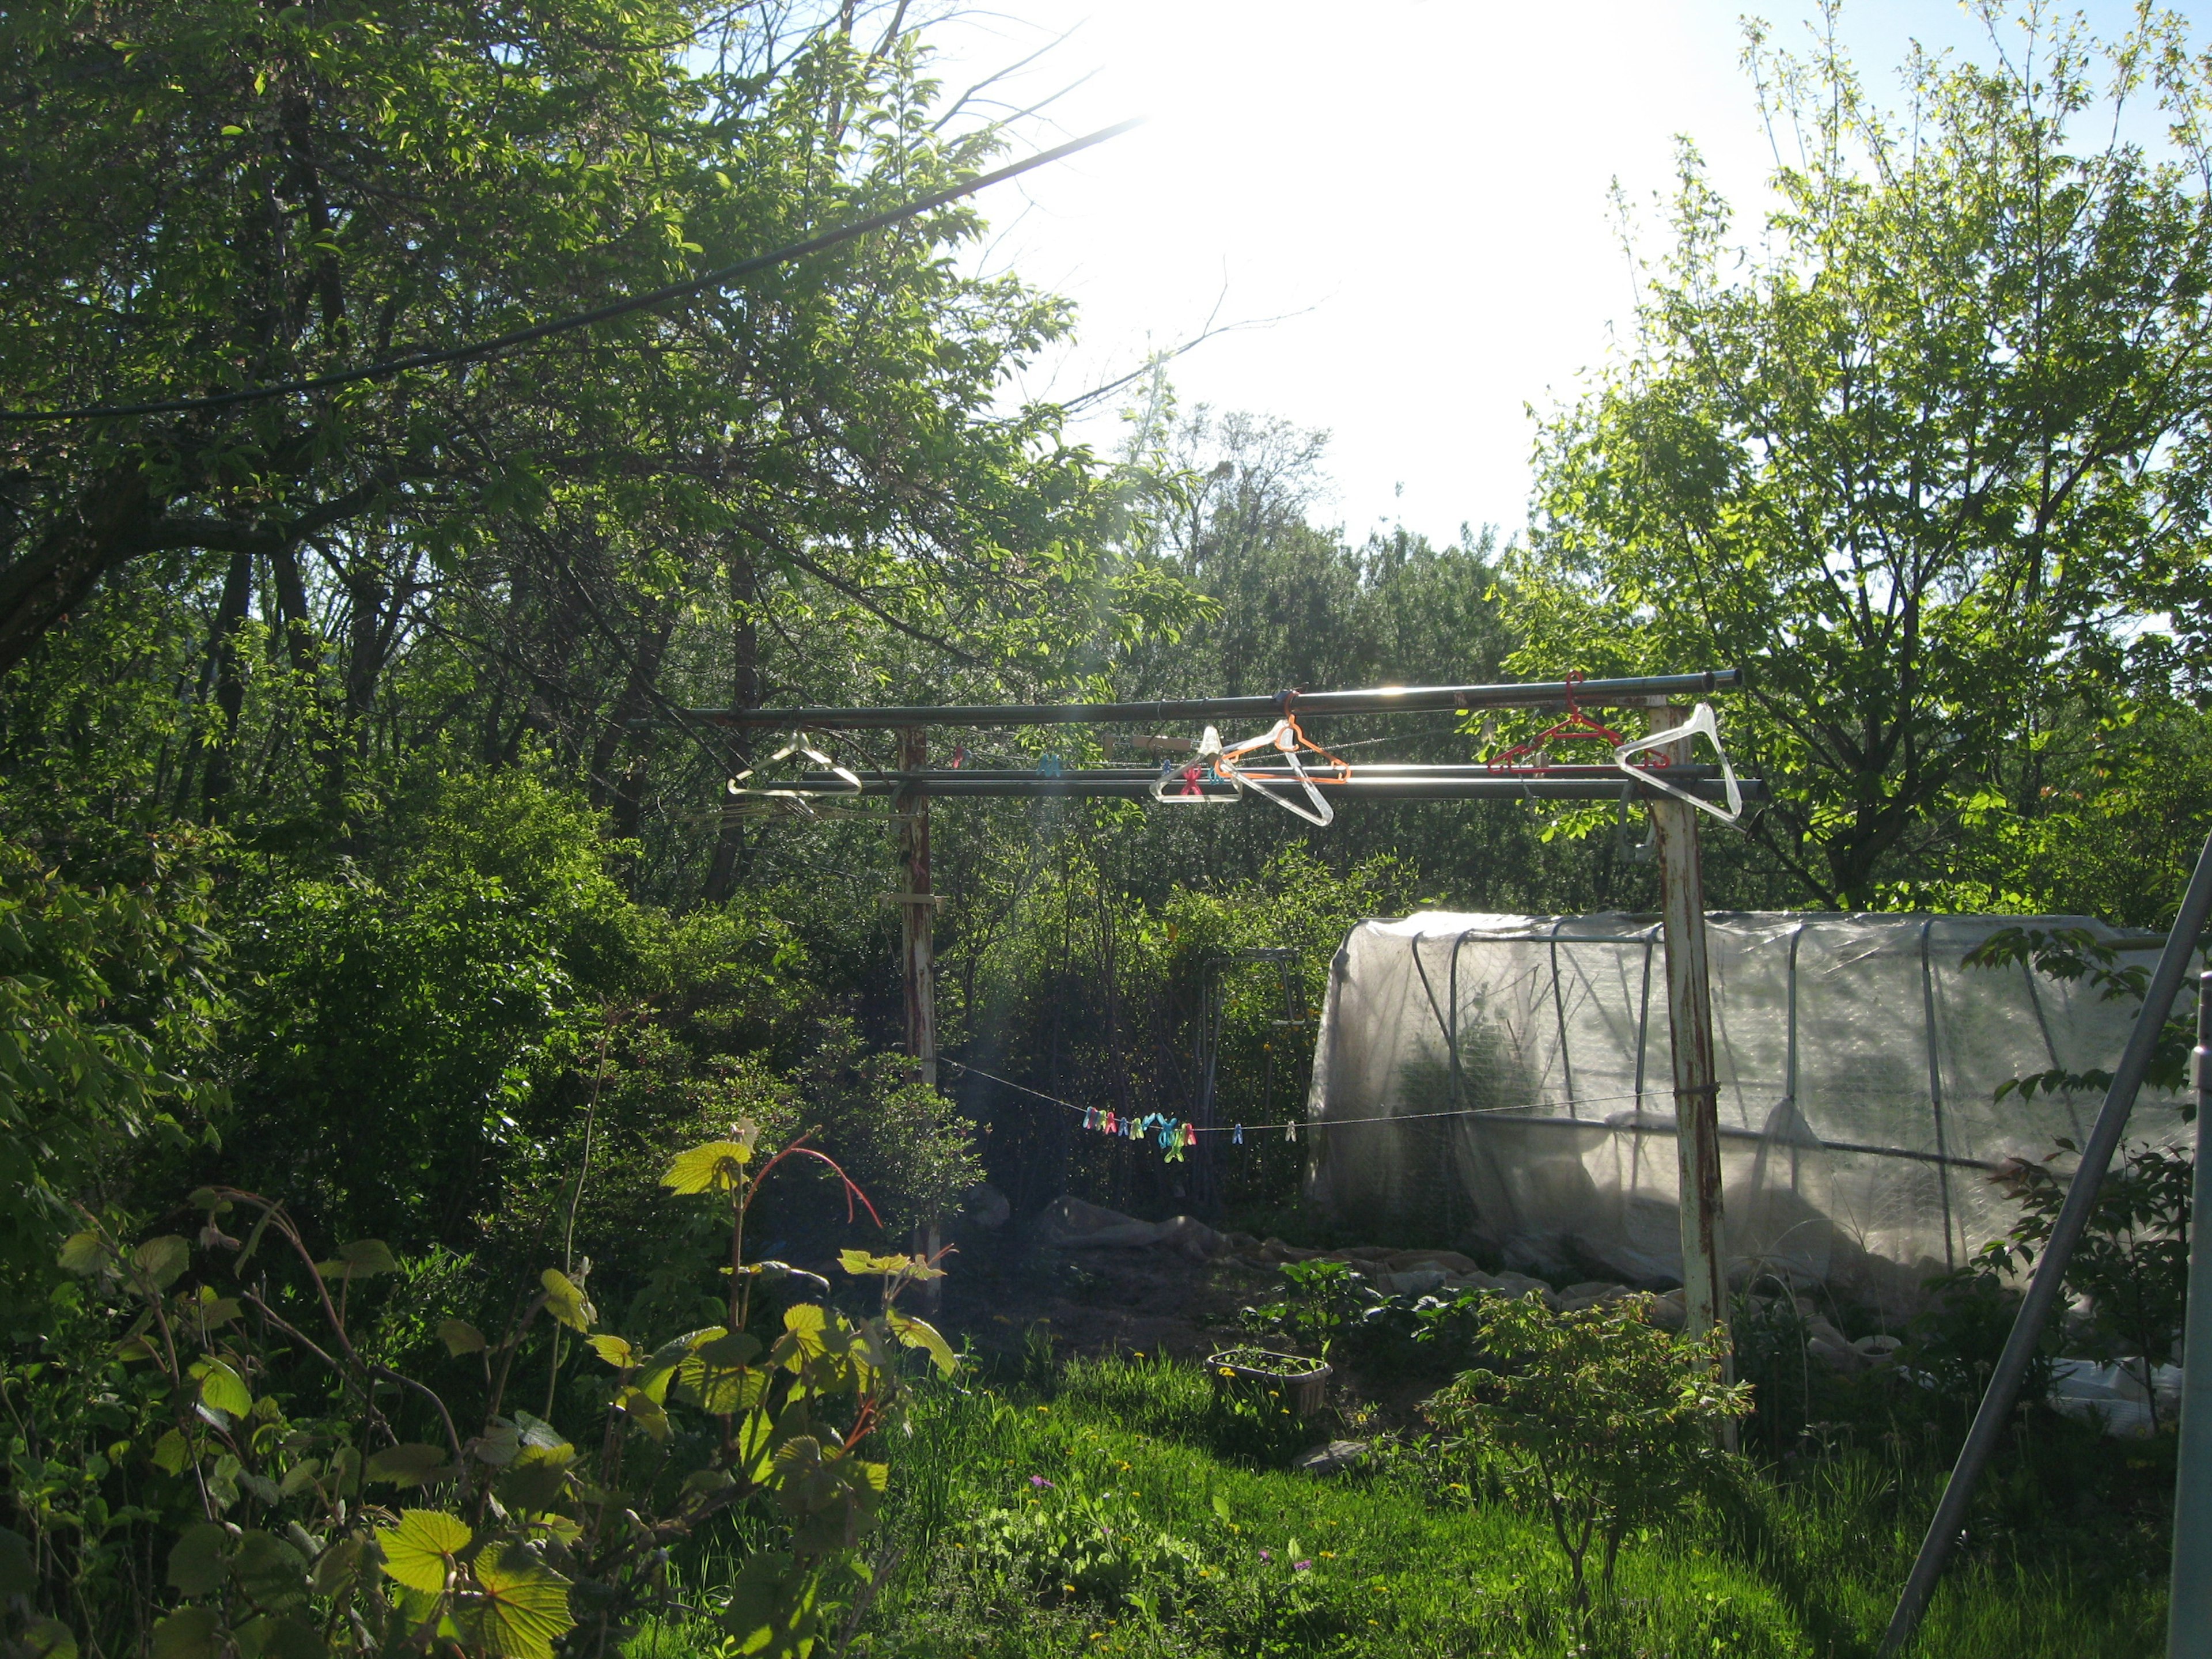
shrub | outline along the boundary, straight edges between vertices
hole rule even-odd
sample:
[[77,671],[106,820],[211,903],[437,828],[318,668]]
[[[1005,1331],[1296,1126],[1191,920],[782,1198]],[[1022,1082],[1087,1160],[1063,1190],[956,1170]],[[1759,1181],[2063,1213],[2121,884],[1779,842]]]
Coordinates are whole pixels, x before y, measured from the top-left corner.
[[[32,1535],[0,1532],[0,1577],[29,1649],[58,1656],[72,1644],[62,1615],[128,1623],[160,1613],[150,1630],[101,1631],[106,1650],[138,1650],[148,1635],[157,1659],[321,1659],[442,1650],[504,1659],[611,1651],[670,1603],[669,1547],[730,1516],[751,1546],[714,1614],[738,1652],[805,1659],[847,1594],[868,1583],[857,1553],[886,1491],[888,1467],[869,1456],[899,1421],[906,1390],[893,1360],[902,1346],[922,1350],[949,1376],[956,1362],[941,1335],[895,1306],[902,1287],[939,1274],[921,1259],[846,1250],[843,1270],[881,1282],[880,1311],[855,1320],[802,1297],[771,1315],[768,1287],[822,1282],[744,1255],[744,1219],[763,1181],[793,1158],[830,1160],[797,1141],[756,1164],[753,1125],[676,1157],[662,1184],[722,1214],[727,1296],[718,1322],[654,1343],[599,1329],[584,1267],[544,1269],[496,1340],[457,1317],[438,1323],[436,1337],[471,1377],[472,1404],[383,1360],[427,1310],[386,1309],[389,1346],[357,1334],[364,1288],[398,1267],[383,1243],[358,1239],[319,1262],[283,1206],[240,1189],[202,1188],[198,1237],[158,1236],[129,1246],[97,1221],[69,1240],[62,1261],[114,1322],[57,1376],[27,1365],[10,1392],[57,1395],[40,1445],[14,1444],[12,1497]],[[605,1369],[587,1434],[574,1437],[514,1402],[548,1350],[549,1400],[565,1345]],[[419,1285],[453,1277],[443,1261],[415,1278]],[[73,1449],[82,1478],[61,1479]],[[55,1443],[65,1422],[80,1443]]]
[[1426,1404],[1425,1411],[1464,1462],[1492,1465],[1511,1495],[1541,1510],[1568,1561],[1577,1604],[1588,1610],[1587,1558],[1595,1543],[1603,1540],[1602,1584],[1609,1595],[1620,1545],[1632,1527],[1667,1516],[1699,1487],[1724,1479],[1731,1466],[1717,1445],[1721,1426],[1750,1410],[1748,1387],[1721,1380],[1727,1333],[1719,1328],[1701,1337],[1677,1336],[1648,1323],[1640,1297],[1556,1314],[1534,1296],[1516,1299],[1492,1294],[1480,1304],[1480,1340],[1492,1364],[1466,1372]]

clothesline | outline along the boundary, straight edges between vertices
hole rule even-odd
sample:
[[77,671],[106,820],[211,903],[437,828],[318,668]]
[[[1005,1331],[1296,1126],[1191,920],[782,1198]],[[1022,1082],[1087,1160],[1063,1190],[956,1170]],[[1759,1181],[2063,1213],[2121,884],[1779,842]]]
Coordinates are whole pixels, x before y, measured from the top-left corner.
[[[1248,1131],[1297,1130],[1302,1127],[1330,1127],[1528,1112],[1526,1106],[1460,1109],[1432,1112],[1380,1115],[1360,1118],[1322,1119],[1297,1118],[1277,1122],[1203,1127],[1190,1126],[1196,1134],[1237,1134]],[[964,1062],[940,1057],[940,1063],[1085,1116],[1095,1115],[1100,1109],[1080,1105],[980,1069]],[[1632,1093],[1582,1097],[1580,1103],[1647,1097],[1649,1091],[1644,1097]]]

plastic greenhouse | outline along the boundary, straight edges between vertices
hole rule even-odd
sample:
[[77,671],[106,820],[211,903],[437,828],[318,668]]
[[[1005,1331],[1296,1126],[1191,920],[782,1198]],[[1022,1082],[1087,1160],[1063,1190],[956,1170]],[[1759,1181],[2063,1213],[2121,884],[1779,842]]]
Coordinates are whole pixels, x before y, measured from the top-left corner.
[[[2006,1158],[2039,1159],[2086,1132],[2097,1097],[1996,1094],[2008,1079],[2050,1069],[2110,1068],[2125,1042],[2136,1003],[2028,969],[1966,966],[1968,951],[2007,926],[2082,927],[2148,968],[2162,940],[2080,918],[1716,912],[1707,922],[1723,1177],[1724,1244],[1734,1280],[1766,1271],[1887,1305],[1912,1301],[1923,1283],[2008,1230],[2014,1211],[1993,1178]],[[1618,915],[1557,917],[1428,913],[1357,926],[1334,958],[1319,1033],[1310,1104],[1309,1192],[1337,1218],[1376,1238],[1413,1234],[1480,1240],[1521,1266],[1591,1261],[1632,1281],[1680,1276],[1678,1181],[1663,951],[1656,918]],[[2190,1142],[2178,1095],[2144,1091],[2129,1141]]]

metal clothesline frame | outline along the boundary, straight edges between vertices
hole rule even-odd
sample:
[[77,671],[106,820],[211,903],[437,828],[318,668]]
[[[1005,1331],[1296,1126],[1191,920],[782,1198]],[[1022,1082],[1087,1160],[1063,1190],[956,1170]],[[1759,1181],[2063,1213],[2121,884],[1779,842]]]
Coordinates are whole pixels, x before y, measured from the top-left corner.
[[[1390,687],[1151,702],[671,709],[665,717],[691,726],[815,732],[887,730],[898,733],[896,769],[826,771],[744,787],[732,779],[733,816],[783,810],[803,816],[840,797],[890,796],[905,880],[898,895],[908,1048],[921,1082],[937,1083],[928,807],[932,796],[1102,797],[1224,805],[1255,793],[1316,825],[1330,822],[1333,799],[1607,801],[1644,805],[1650,816],[1662,901],[1676,1115],[1686,1328],[1694,1334],[1725,1322],[1727,1298],[1721,1216],[1720,1153],[1698,816],[1710,810],[1729,821],[1766,793],[1759,780],[1737,780],[1721,750],[1718,767],[1697,763],[1691,747],[1695,734],[1720,747],[1710,705],[1688,702],[1743,687],[1741,670],[1719,669],[1686,674],[1426,687]],[[928,729],[1188,723],[1271,719],[1277,724],[1266,744],[1240,743],[1224,751],[1210,731],[1195,752],[1213,761],[1182,771],[1170,798],[1165,768],[1085,768],[1071,774],[1048,757],[1033,772],[927,766]],[[1569,719],[1534,740],[1534,764],[1350,765],[1304,738],[1299,722],[1336,715],[1565,709]],[[1611,764],[1553,766],[1544,745],[1554,734],[1613,739]],[[1648,736],[1631,738],[1587,719],[1585,709],[1649,710]],[[1243,753],[1270,745],[1282,751],[1279,763],[1244,765]],[[1322,755],[1331,766],[1305,767],[1301,750]],[[797,736],[785,754],[811,752]],[[1294,783],[1315,810],[1292,802]],[[1516,763],[1529,744],[1498,758]]]

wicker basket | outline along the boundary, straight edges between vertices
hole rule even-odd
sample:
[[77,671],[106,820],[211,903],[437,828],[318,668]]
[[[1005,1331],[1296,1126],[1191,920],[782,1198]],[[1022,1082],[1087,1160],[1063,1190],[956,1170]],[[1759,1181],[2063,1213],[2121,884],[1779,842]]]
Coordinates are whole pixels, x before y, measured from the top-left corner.
[[1279,1393],[1296,1416],[1307,1419],[1322,1410],[1327,1385],[1334,1369],[1326,1361],[1250,1348],[1239,1348],[1215,1354],[1207,1358],[1208,1372],[1217,1389],[1235,1379],[1257,1384]]

